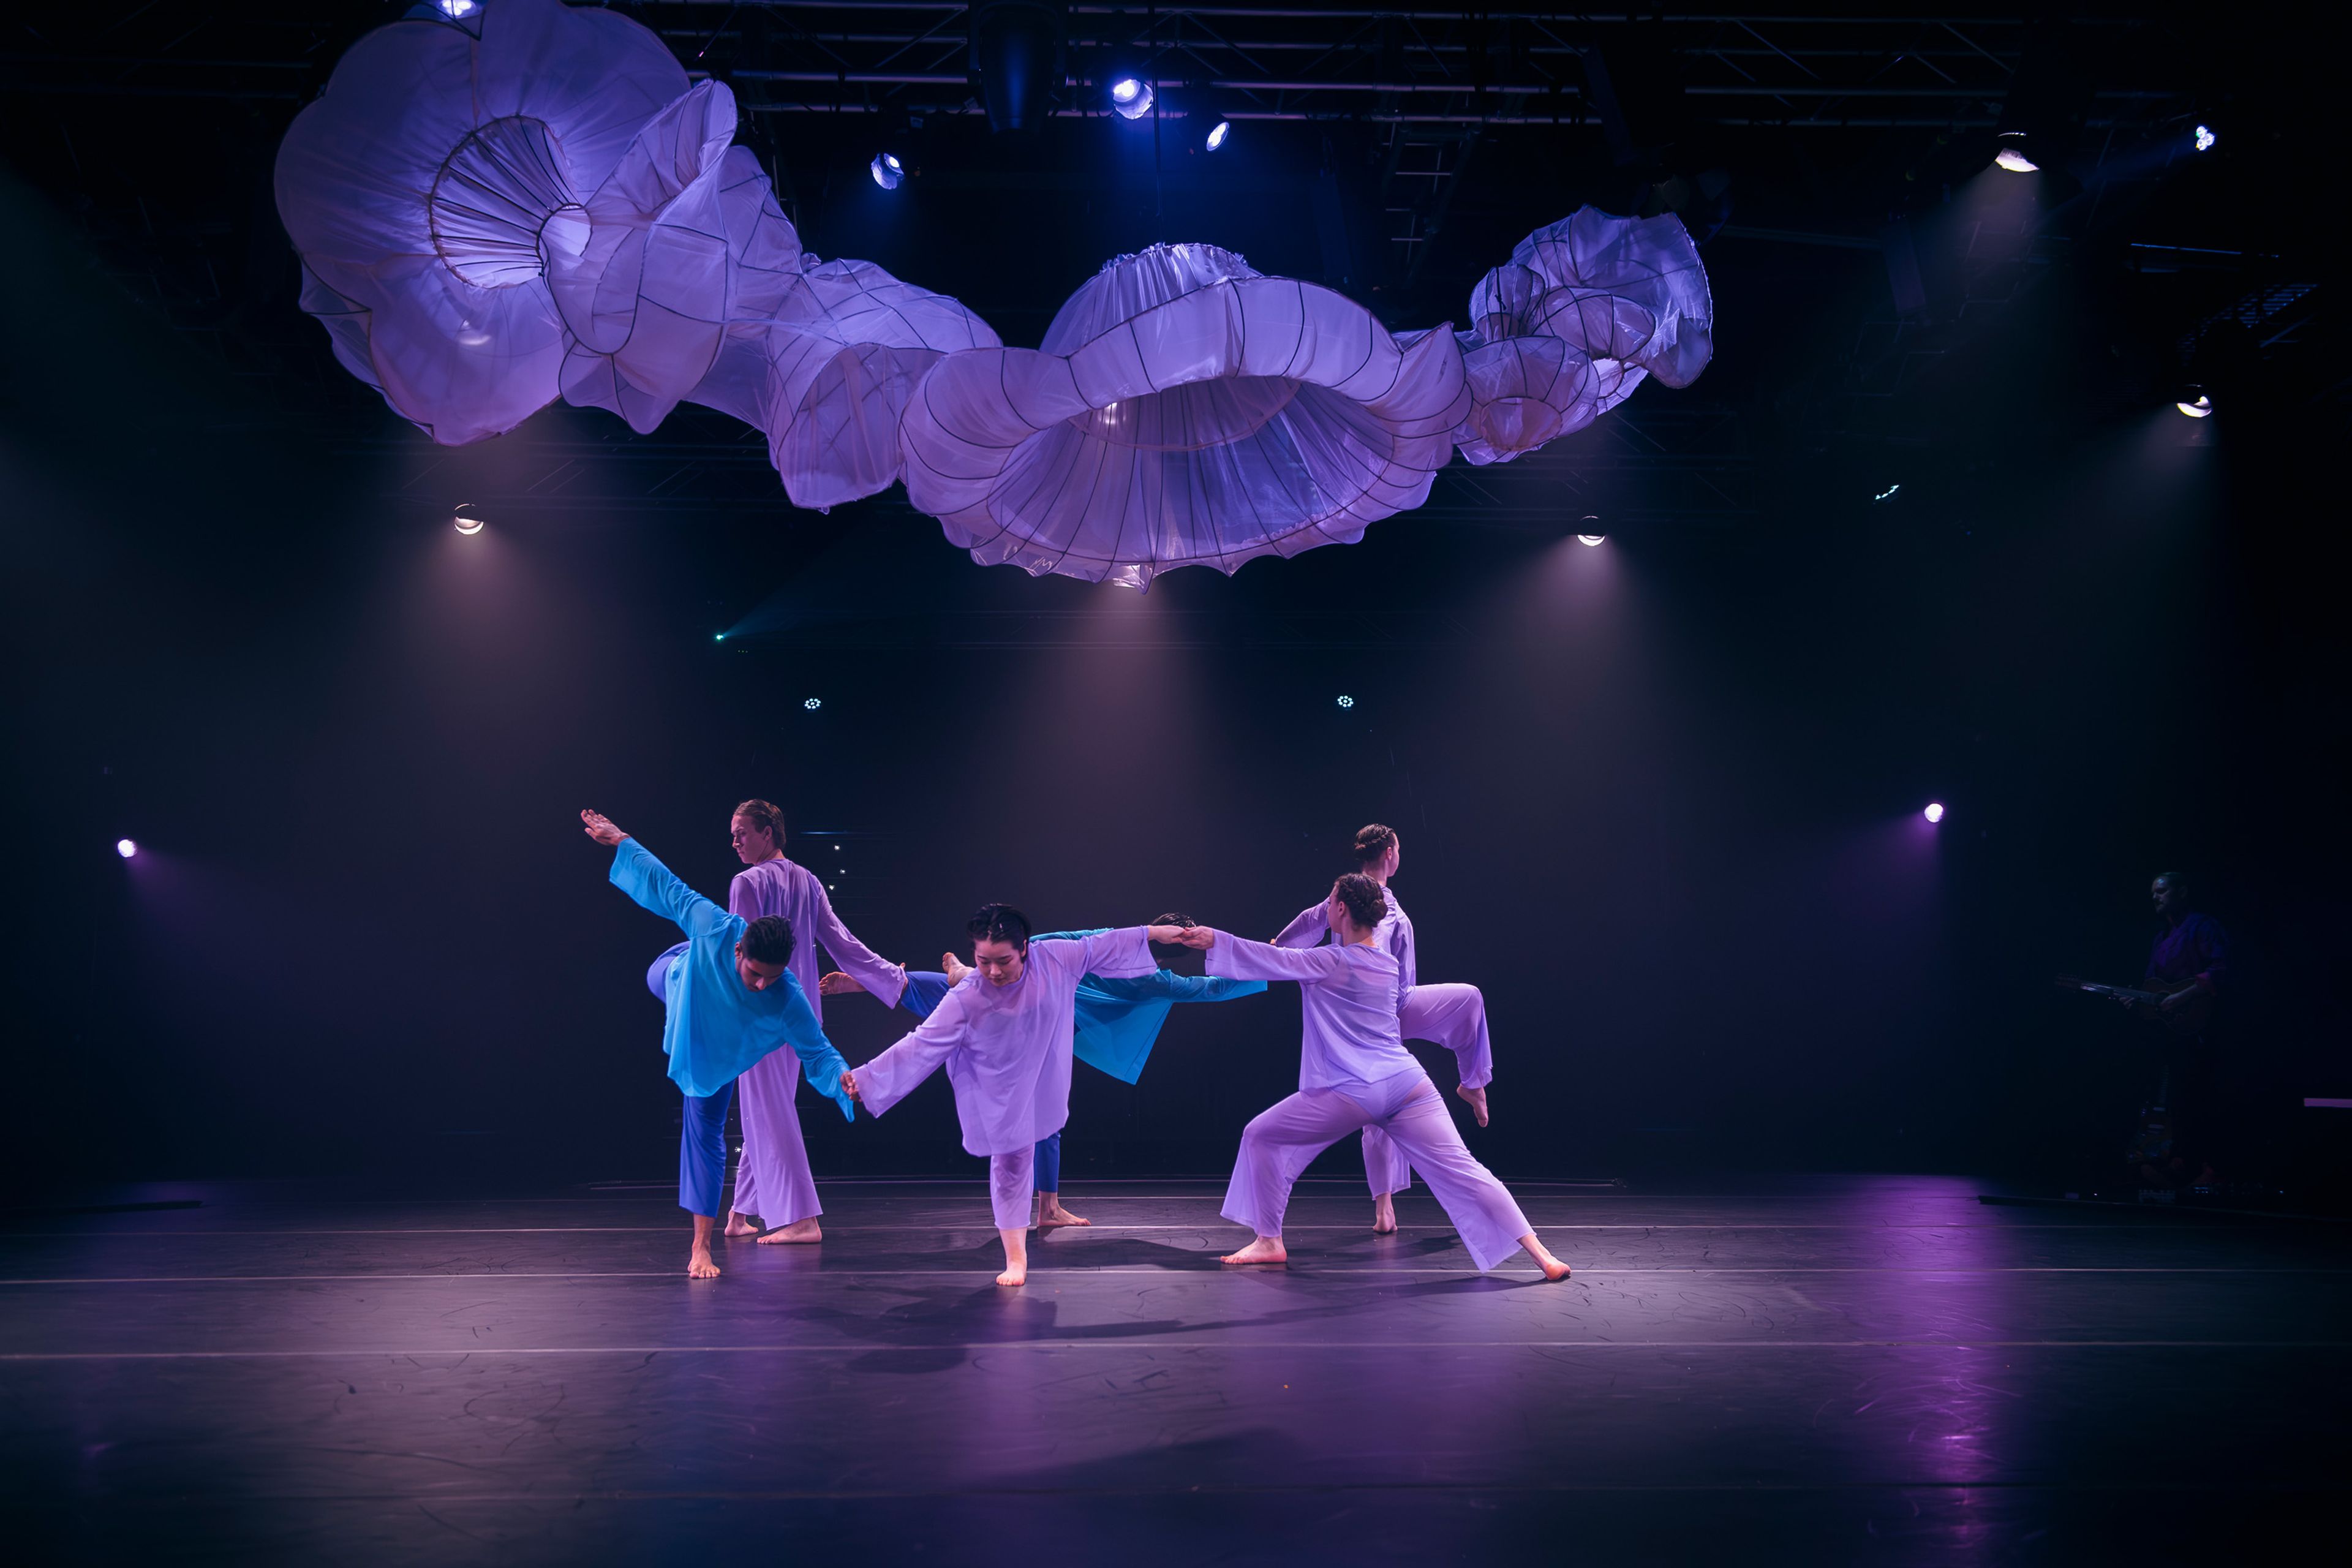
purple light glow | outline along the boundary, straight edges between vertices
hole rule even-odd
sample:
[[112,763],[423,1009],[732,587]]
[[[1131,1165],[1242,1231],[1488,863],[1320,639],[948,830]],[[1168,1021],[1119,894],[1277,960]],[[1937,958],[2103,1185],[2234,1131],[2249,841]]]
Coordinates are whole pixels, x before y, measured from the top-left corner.
[[1931,824],[1940,823],[1945,814],[1945,806],[1939,803],[1930,803],[1925,808],[1923,814],[1926,820]]
[[131,858],[136,855],[138,847],[133,840],[127,838],[119,839],[115,847],[118,855],[126,859]]

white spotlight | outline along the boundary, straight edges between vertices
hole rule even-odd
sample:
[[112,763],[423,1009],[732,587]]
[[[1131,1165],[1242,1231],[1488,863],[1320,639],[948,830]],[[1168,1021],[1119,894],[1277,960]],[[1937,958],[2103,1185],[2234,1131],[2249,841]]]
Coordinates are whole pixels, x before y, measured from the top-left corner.
[[115,847],[118,855],[126,860],[136,856],[138,847],[133,840],[126,837],[119,840]]
[[2194,149],[2200,153],[2210,150],[2218,143],[2218,134],[2203,123],[2195,127],[2193,141]]
[[470,536],[479,533],[485,526],[485,521],[471,511],[472,503],[459,503],[453,510],[453,525],[460,534]]
[[1946,808],[1939,803],[1930,803],[1924,809],[1923,816],[1929,824],[1937,824],[1943,819]]
[[451,19],[462,19],[477,13],[480,8],[478,0],[435,0],[436,8]]
[[1337,706],[1343,710],[1350,710],[1354,705],[1354,700],[1351,696],[1342,695],[1337,698]]
[[1112,82],[1108,93],[1113,111],[1128,121],[1137,120],[1151,111],[1156,95],[1151,83],[1133,76],[1122,76]]
[[1595,533],[1580,533],[1575,536],[1579,542],[1589,547],[1598,546],[1605,542],[1605,535]]
[[1891,500],[1898,493],[1901,487],[1899,483],[1893,483],[1885,490],[1874,495],[1874,501],[1882,502]]
[[2210,416],[2213,410],[2213,406],[2209,397],[2201,393],[2191,401],[2178,401],[2175,405],[2179,412],[2189,417],[2202,419]]
[[1230,122],[1220,120],[1209,132],[1206,139],[1206,150],[1213,152],[1219,150],[1225,144],[1231,131]]
[[893,153],[884,152],[877,154],[869,165],[869,172],[876,184],[885,190],[897,190],[904,180],[904,167],[900,160]]
[[822,700],[814,696],[804,700],[803,707],[807,710],[814,711],[822,708]]
[[2021,132],[2009,132],[2000,133],[2000,145],[1993,162],[2001,168],[2013,173],[2037,173],[2040,166],[2027,155],[2025,139]]

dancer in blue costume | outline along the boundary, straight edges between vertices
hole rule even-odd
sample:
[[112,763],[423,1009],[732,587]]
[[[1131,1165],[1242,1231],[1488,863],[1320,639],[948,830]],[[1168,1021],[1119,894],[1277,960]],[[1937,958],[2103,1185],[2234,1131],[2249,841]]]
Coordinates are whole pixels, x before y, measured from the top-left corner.
[[[1264,992],[1265,982],[1180,975],[1162,967],[1150,976],[1117,978],[1087,973],[1076,993],[1074,1052],[1076,1058],[1127,1083],[1136,1084],[1171,1007],[1179,1003],[1218,1002]],[[1035,1186],[1039,1198],[1037,1226],[1042,1229],[1091,1224],[1061,1205],[1058,1194],[1060,1130],[1035,1144]],[[950,952],[942,956],[948,972],[908,971],[900,1005],[926,1019],[971,970]],[[847,975],[835,972],[821,978],[820,993],[828,996],[864,988]],[[1080,939],[1100,931],[1052,932],[1031,940]],[[1181,915],[1167,914],[1157,923],[1190,926],[1192,922]]]
[[694,892],[633,838],[596,811],[580,814],[588,836],[615,851],[608,879],[645,909],[675,921],[688,939],[660,954],[647,973],[647,984],[666,1006],[663,1048],[670,1059],[668,1075],[685,1097],[680,1151],[680,1205],[695,1215],[688,1274],[698,1279],[719,1276],[709,1246],[725,1176],[724,1126],[736,1079],[752,1064],[789,1043],[811,1085],[854,1120],[856,1105],[840,1082],[847,1065],[824,1034],[799,983],[787,968],[795,938],[788,920],[772,915],[748,921]]

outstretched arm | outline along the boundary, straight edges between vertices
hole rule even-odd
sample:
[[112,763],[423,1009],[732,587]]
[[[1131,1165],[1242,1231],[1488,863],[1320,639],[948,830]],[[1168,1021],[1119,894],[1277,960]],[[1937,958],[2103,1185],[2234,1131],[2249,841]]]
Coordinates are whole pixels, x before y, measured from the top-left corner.
[[1303,910],[1274,938],[1274,945],[1287,948],[1309,948],[1322,942],[1328,932],[1328,902],[1319,902]]
[[1339,973],[1346,963],[1343,949],[1334,944],[1297,950],[1239,938],[1226,932],[1194,927],[1185,944],[1206,949],[1205,969],[1210,975],[1237,980],[1318,982]]
[[610,880],[646,910],[673,921],[690,938],[709,932],[728,919],[723,910],[686,886],[644,847],[604,816],[590,809],[580,813],[588,836],[600,844],[614,847],[615,853],[608,876]]
[[804,1077],[814,1089],[836,1103],[846,1120],[855,1120],[855,1098],[844,1081],[848,1072],[847,1064],[825,1035],[797,979],[787,972],[777,983],[786,997],[783,1005],[784,1035],[799,1058]]
[[897,1006],[908,981],[906,967],[880,959],[850,931],[834,910],[820,881],[817,891],[817,940],[842,972],[857,983],[857,988],[875,994],[887,1006]]
[[872,1059],[844,1076],[844,1086],[854,1098],[865,1103],[870,1114],[879,1116],[896,1104],[940,1066],[968,1033],[961,992],[950,991],[945,999],[918,1028]]

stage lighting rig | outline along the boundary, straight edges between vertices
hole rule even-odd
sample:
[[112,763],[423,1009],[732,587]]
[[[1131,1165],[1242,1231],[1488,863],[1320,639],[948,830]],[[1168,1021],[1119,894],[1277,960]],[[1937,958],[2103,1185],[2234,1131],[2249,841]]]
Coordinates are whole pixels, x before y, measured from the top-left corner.
[[2218,142],[2218,133],[2201,122],[2195,127],[2192,140],[2194,150],[2200,153],[2210,151]]
[[869,172],[875,183],[886,191],[896,191],[906,178],[903,162],[896,155],[886,151],[877,153],[869,163]]
[[1940,823],[1946,813],[1946,807],[1940,803],[1931,802],[1924,809],[1922,815],[1926,821],[1932,825]]
[[1219,120],[1208,133],[1205,142],[1206,150],[1213,153],[1221,150],[1227,142],[1231,131],[1230,121]]
[[1066,74],[1063,8],[1032,0],[986,0],[969,10],[970,70],[992,132],[1034,132],[1049,118]]
[[1998,140],[1999,147],[1993,161],[1999,167],[2012,173],[2027,174],[2039,172],[2040,164],[2032,160],[2027,150],[2028,139],[2022,132],[2001,132]]
[[2174,404],[2179,412],[2191,418],[2201,419],[2209,417],[2213,413],[2213,405],[2209,396],[2200,388],[2190,387],[2184,389],[2182,396]]
[[1156,101],[1156,91],[1151,82],[1139,74],[1122,72],[1110,81],[1108,90],[1109,105],[1113,112],[1129,121],[1138,120],[1150,112]]
[[473,503],[459,503],[453,510],[453,524],[457,531],[462,535],[472,536],[482,532],[486,521],[472,510]]
[[139,847],[133,840],[126,837],[119,840],[115,846],[116,851],[120,857],[127,860],[135,857]]

